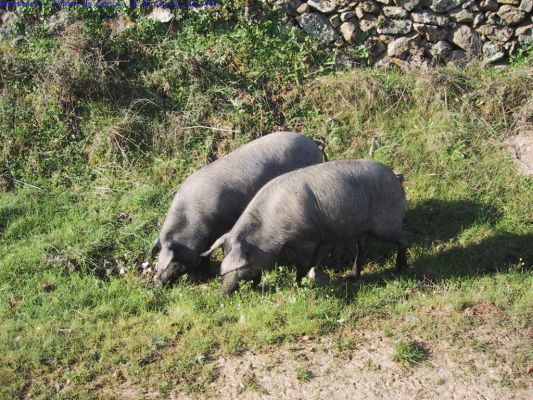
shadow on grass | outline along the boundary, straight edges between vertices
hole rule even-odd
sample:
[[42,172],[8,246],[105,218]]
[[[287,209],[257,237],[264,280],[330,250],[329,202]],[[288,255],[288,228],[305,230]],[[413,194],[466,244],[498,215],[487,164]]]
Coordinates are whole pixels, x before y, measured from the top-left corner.
[[[402,271],[390,268],[373,272],[369,271],[363,272],[362,282],[379,286],[400,277],[415,279],[419,281],[434,284],[444,280],[459,277],[470,277],[491,274],[514,268],[529,270],[533,267],[533,234],[518,234],[506,232],[499,232],[493,236],[483,239],[476,243],[463,246],[455,242],[450,242],[466,229],[477,224],[494,224],[501,215],[497,210],[471,201],[445,201],[429,200],[408,211],[404,228],[410,232],[410,246],[423,249],[422,254],[408,259],[408,268]],[[372,239],[370,245],[368,261],[383,264],[395,251],[395,246]],[[338,282],[343,283],[347,282],[348,296],[355,294],[360,284],[341,277]],[[446,250],[430,252],[433,245],[445,243]],[[342,263],[343,269],[351,264]]]

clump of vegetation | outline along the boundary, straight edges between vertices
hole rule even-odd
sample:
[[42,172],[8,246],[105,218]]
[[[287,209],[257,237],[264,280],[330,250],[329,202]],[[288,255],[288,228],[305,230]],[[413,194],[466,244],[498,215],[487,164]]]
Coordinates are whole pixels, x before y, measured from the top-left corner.
[[427,359],[427,351],[417,343],[412,341],[404,340],[399,340],[394,344],[394,348],[393,361],[403,364],[407,366],[412,366],[420,363]]
[[[27,43],[17,48],[0,42],[0,283],[0,398],[109,395],[101,388],[124,384],[161,393],[202,393],[216,377],[215,359],[250,349],[260,350],[305,336],[317,337],[338,331],[393,326],[395,332],[416,334],[423,341],[444,340],[457,346],[469,346],[468,332],[494,323],[511,336],[533,321],[531,225],[524,211],[533,209],[531,181],[517,174],[512,159],[500,144],[507,135],[531,121],[532,67],[522,64],[504,71],[474,67],[465,70],[441,69],[426,73],[364,69],[334,75],[334,55],[286,26],[276,14],[249,22],[242,17],[239,1],[227,1],[216,11],[177,14],[172,30],[132,14],[119,30],[113,21],[84,11],[67,30],[52,35],[27,21]],[[229,299],[219,296],[220,278],[201,283],[187,281],[173,287],[151,288],[140,270],[177,186],[196,169],[253,138],[278,129],[291,129],[326,141],[329,158],[367,157],[371,142],[375,143],[374,157],[406,175],[405,186],[410,202],[405,228],[412,233],[408,272],[396,274],[392,249],[388,245],[372,244],[362,283],[355,285],[343,279],[344,271],[337,271],[326,288],[295,287],[293,271],[285,265],[268,272],[261,292],[245,287]],[[511,368],[511,383],[517,386],[528,379],[521,366],[531,364],[531,338],[519,336],[507,354],[494,354],[498,362]],[[466,316],[464,304],[477,311]],[[406,320],[406,315],[418,318],[416,325]]]

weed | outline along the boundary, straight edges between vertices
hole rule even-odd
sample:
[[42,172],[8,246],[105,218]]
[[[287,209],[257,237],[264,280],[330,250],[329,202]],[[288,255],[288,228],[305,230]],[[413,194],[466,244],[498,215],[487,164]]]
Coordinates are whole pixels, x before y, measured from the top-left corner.
[[296,377],[298,381],[303,382],[309,382],[313,377],[313,376],[312,372],[305,368],[298,368],[296,372]]
[[403,364],[407,366],[412,366],[420,363],[427,359],[427,351],[419,344],[415,342],[406,340],[399,340],[394,344],[394,348],[393,361]]

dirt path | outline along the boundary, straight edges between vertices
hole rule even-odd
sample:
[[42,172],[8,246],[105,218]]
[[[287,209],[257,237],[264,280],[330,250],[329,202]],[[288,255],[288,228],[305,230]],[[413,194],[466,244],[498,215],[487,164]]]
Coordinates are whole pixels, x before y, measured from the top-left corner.
[[[208,388],[209,398],[226,399],[342,399],[533,399],[533,387],[519,389],[502,386],[501,378],[505,367],[495,365],[483,354],[467,350],[453,358],[454,353],[445,343],[433,348],[427,361],[413,368],[407,368],[392,362],[392,347],[388,339],[380,337],[374,344],[360,345],[352,351],[338,351],[335,343],[325,341],[317,343],[303,342],[264,354],[246,353],[239,357],[216,360],[219,371],[218,379]],[[187,398],[182,395],[175,395],[179,399]]]

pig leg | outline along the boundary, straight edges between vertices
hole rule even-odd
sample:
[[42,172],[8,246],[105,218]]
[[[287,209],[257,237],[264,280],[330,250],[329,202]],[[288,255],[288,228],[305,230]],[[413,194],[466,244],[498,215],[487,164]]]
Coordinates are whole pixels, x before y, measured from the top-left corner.
[[363,264],[364,264],[368,255],[368,237],[364,234],[357,242],[357,253],[355,261],[352,269],[351,276],[357,280],[360,279]]
[[396,244],[398,247],[396,264],[398,269],[401,270],[407,267],[407,263],[406,250],[408,246],[408,236],[407,232],[401,229],[391,230],[375,233],[374,234],[377,238]]
[[305,277],[307,273],[312,266],[312,264],[316,256],[320,246],[315,242],[301,242],[295,247],[296,249],[295,253],[296,257],[296,280],[299,285],[303,277]]

